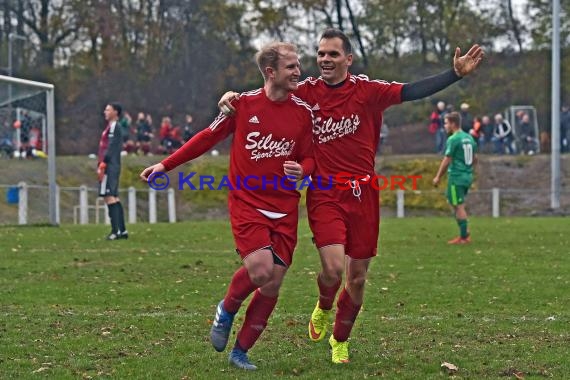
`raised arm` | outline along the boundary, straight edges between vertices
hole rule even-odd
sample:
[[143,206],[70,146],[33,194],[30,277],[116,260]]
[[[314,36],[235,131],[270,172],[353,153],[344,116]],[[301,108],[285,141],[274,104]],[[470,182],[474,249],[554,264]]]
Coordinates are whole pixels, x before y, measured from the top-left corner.
[[459,47],[456,48],[454,57],[453,68],[436,75],[428,77],[418,81],[404,84],[401,95],[402,101],[408,101],[420,99],[434,94],[444,89],[477,69],[484,57],[484,53],[482,49],[479,45],[473,45],[465,55],[461,56],[461,51]]

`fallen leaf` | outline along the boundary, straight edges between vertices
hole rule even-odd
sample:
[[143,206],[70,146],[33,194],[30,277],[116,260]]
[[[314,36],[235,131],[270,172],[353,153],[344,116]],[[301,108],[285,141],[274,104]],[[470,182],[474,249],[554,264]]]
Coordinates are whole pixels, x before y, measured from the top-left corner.
[[458,367],[452,363],[444,362],[441,364],[441,369],[445,371],[448,375],[452,375],[456,373],[458,371]]
[[34,373],[39,373],[47,370],[51,368],[47,367],[41,367],[38,369],[31,372]]
[[522,372],[516,372],[512,374],[516,377],[515,378],[520,380],[524,379],[524,373]]

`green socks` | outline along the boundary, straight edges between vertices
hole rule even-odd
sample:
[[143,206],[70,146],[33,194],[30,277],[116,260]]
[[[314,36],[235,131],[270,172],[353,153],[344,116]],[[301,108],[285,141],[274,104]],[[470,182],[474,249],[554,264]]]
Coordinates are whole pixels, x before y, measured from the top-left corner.
[[468,223],[467,219],[457,219],[457,223],[459,227],[460,231],[460,237],[464,239],[468,237]]

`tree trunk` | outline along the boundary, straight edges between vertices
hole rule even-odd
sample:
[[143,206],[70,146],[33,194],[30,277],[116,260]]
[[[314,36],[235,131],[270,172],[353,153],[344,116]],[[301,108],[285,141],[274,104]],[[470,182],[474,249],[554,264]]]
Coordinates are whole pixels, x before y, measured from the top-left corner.
[[335,0],[337,17],[338,27],[340,30],[344,31],[343,25],[342,12],[342,0]]
[[518,26],[518,21],[515,17],[513,11],[512,4],[512,0],[508,0],[507,4],[508,10],[509,19],[515,39],[518,45],[519,51],[519,53],[523,51],[521,33]]
[[364,47],[361,35],[359,31],[358,25],[355,18],[351,8],[348,0],[344,0],[349,14],[349,17],[354,33],[359,45],[359,49],[362,56],[363,64],[366,67],[368,67],[368,60],[366,52],[364,48]]

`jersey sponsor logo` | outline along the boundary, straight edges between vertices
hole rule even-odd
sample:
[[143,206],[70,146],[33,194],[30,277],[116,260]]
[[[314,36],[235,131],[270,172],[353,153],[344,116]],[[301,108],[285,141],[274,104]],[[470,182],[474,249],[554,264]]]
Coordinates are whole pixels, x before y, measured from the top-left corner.
[[257,161],[261,159],[269,158],[286,157],[292,154],[296,142],[292,139],[288,140],[285,138],[275,140],[271,132],[269,135],[262,135],[261,132],[255,131],[249,133],[246,137],[247,144],[245,145],[245,149],[251,151],[251,159]]
[[258,116],[253,115],[255,116],[252,116],[249,120],[250,124],[251,123],[259,124],[260,123],[257,117]]
[[343,116],[340,120],[336,120],[331,117],[325,120],[320,117],[316,117],[313,133],[316,137],[316,141],[320,144],[339,138],[356,133],[360,124],[360,119],[358,114],[353,114],[348,117]]

